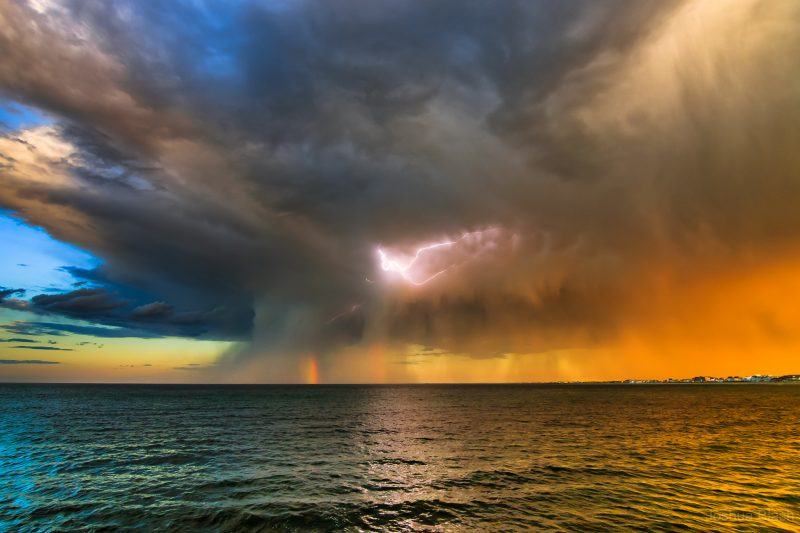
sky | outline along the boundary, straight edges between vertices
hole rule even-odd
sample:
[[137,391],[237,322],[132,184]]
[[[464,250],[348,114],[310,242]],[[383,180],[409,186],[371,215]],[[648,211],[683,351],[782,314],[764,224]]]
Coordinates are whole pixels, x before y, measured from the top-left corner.
[[0,381],[286,383],[511,382],[800,373],[800,87],[800,4],[794,0],[410,1],[147,1],[21,0],[0,3]]

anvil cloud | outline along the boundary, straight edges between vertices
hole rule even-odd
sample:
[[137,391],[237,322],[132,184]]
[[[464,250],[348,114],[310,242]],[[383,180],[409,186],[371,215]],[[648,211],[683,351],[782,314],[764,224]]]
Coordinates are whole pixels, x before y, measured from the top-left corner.
[[[0,97],[47,116],[45,123],[17,129],[6,126],[0,138],[0,207],[103,260],[98,269],[71,269],[77,285],[56,293],[24,296],[4,286],[1,305],[34,314],[57,330],[60,318],[81,319],[84,327],[143,339],[170,336],[240,341],[213,372],[245,368],[270,381],[269,360],[315,356],[334,369],[341,354],[387,352],[432,358],[458,354],[477,365],[487,359],[548,357],[567,351],[589,353],[546,376],[605,377],[596,365],[664,370],[673,356],[688,370],[700,354],[716,366],[729,359],[740,369],[755,356],[777,366],[800,342],[800,313],[783,301],[800,292],[794,273],[800,259],[800,78],[800,4],[793,0],[721,0],[464,2],[286,1],[183,2],[39,0],[0,3]],[[447,271],[421,286],[386,282],[376,249],[412,256],[419,247],[494,228],[479,252],[458,247],[428,257],[427,272]]]

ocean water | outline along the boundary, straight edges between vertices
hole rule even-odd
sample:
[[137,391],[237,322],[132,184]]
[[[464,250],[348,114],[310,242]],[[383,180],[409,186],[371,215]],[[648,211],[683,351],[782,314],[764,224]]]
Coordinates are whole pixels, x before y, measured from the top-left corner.
[[177,531],[252,531],[421,530],[446,531],[557,530],[727,531],[800,530],[800,386],[776,384],[708,385],[422,386],[196,386],[0,385],[0,531],[126,530]]

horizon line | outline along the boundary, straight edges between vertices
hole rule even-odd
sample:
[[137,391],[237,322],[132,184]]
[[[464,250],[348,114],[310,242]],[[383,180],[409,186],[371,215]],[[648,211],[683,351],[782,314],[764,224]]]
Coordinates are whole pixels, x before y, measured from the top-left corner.
[[[254,383],[178,382],[109,382],[53,381],[49,382],[25,381],[0,381],[0,386],[5,385],[119,385],[142,386],[305,386],[309,387],[340,386],[473,386],[500,385],[654,385],[742,385],[765,384],[769,385],[780,384],[800,384],[800,381],[679,381],[653,380],[607,380],[603,381],[594,380],[590,381],[533,381],[511,382],[395,382],[389,383],[367,382],[296,383],[282,383],[276,382]],[[778,378],[783,376],[770,376]]]

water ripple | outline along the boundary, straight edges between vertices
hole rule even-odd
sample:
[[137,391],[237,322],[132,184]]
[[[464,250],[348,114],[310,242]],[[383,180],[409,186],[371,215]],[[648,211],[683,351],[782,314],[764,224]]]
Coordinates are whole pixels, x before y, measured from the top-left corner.
[[800,387],[787,385],[631,386],[389,386],[247,387],[0,385],[0,531],[100,530],[219,531],[395,531],[522,530],[603,531],[625,529],[647,531],[798,531],[800,520]]

